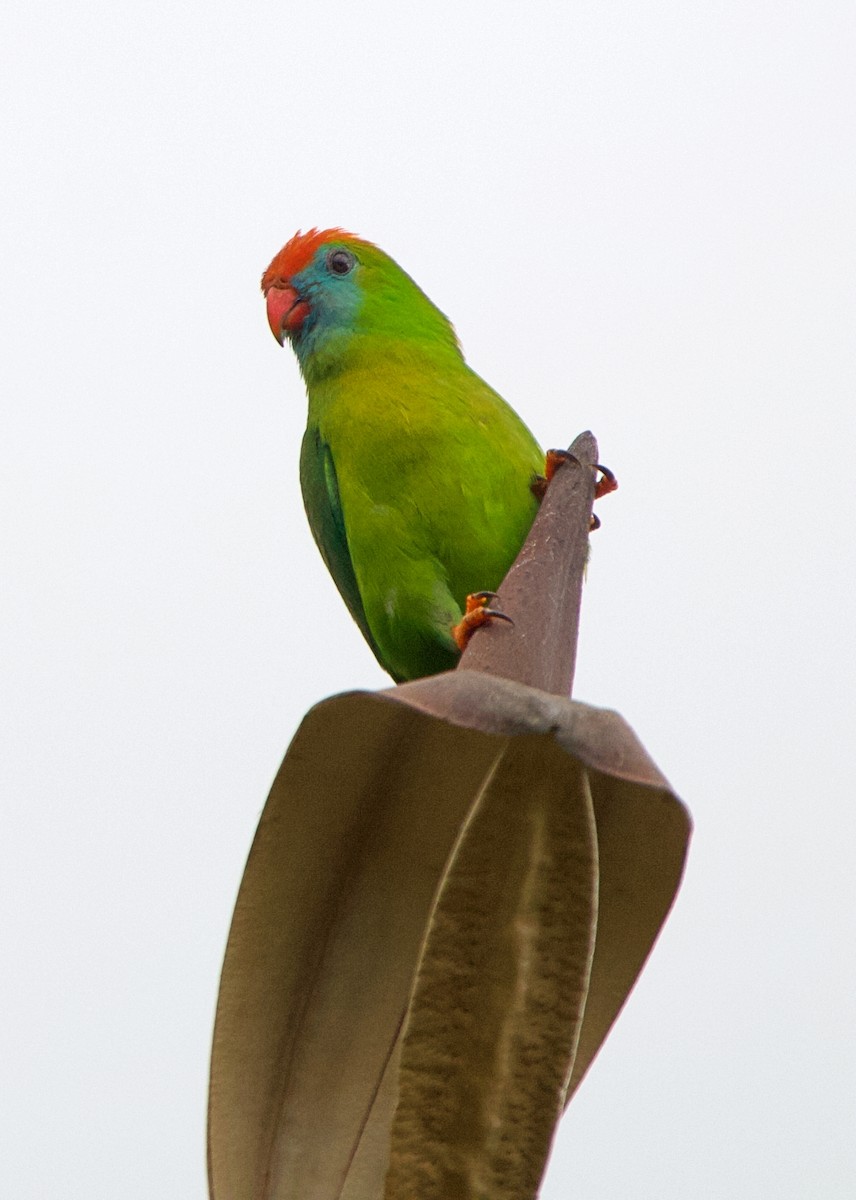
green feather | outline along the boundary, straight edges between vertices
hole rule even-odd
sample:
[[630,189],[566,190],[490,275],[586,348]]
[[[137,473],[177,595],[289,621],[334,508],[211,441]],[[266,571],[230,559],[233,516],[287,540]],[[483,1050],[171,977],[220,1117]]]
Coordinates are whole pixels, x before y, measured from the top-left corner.
[[311,531],[325,563],[350,612],[376,656],[380,659],[380,653],[373,639],[364,611],[351,558],[340,500],[335,468],[329,447],[322,441],[317,429],[311,427],[306,430],[301,447],[300,466],[301,486]]

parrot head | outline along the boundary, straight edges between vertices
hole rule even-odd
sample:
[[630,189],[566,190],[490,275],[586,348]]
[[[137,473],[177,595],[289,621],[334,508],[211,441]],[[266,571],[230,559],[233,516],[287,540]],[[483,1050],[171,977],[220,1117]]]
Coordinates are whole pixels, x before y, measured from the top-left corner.
[[275,257],[262,277],[261,286],[266,300],[268,324],[280,345],[289,339],[304,370],[321,356],[341,355],[352,338],[361,335],[397,338],[427,337],[460,352],[454,331],[447,319],[399,266],[375,245],[339,228],[320,230],[314,228],[305,233],[298,232]]

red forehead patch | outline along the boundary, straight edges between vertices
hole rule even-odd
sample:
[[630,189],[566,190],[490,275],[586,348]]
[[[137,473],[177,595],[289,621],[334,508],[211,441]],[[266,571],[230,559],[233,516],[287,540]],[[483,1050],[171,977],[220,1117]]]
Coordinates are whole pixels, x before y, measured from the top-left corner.
[[359,241],[356,236],[340,228],[332,228],[324,230],[313,228],[304,233],[298,232],[274,258],[262,277],[262,289],[265,294],[274,281],[287,282],[309,264],[319,247],[327,243],[344,240]]

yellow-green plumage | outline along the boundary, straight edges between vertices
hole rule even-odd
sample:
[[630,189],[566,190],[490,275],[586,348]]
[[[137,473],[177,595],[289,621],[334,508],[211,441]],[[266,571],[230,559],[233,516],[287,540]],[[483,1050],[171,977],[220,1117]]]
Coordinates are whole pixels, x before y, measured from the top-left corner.
[[374,246],[338,231],[298,236],[275,258],[263,280],[271,317],[272,292],[289,290],[295,330],[285,315],[281,328],[291,337],[307,386],[309,410],[300,463],[303,496],[312,531],[334,580],[382,666],[398,681],[454,667],[459,653],[450,630],[461,618],[467,594],[497,588],[531,527],[537,504],[529,485],[543,466],[543,455],[531,434],[513,410],[465,364],[450,323],[396,264]]

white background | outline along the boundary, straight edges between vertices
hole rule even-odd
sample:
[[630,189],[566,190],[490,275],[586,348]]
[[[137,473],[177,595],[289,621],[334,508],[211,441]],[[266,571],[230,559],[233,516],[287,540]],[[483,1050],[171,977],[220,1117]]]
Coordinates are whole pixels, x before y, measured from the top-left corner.
[[268,786],[302,713],[325,694],[386,683],[326,575],[306,527],[296,477],[305,401],[294,359],[268,333],[257,279],[298,226],[342,224],[384,246],[454,320],[472,365],[515,405],[544,444],[565,444],[591,426],[622,488],[603,502],[585,597],[576,696],[622,711],[690,807],[697,825],[685,885],[646,972],[560,1130],[543,1200],[851,1199],[856,1193],[854,931],[854,383],[856,379],[856,13],[850,0],[507,4],[94,4],[10,3],[0,19],[0,218],[2,752],[0,756],[0,1195],[9,1200],[203,1200],[207,1063],[218,974],[237,883]]

